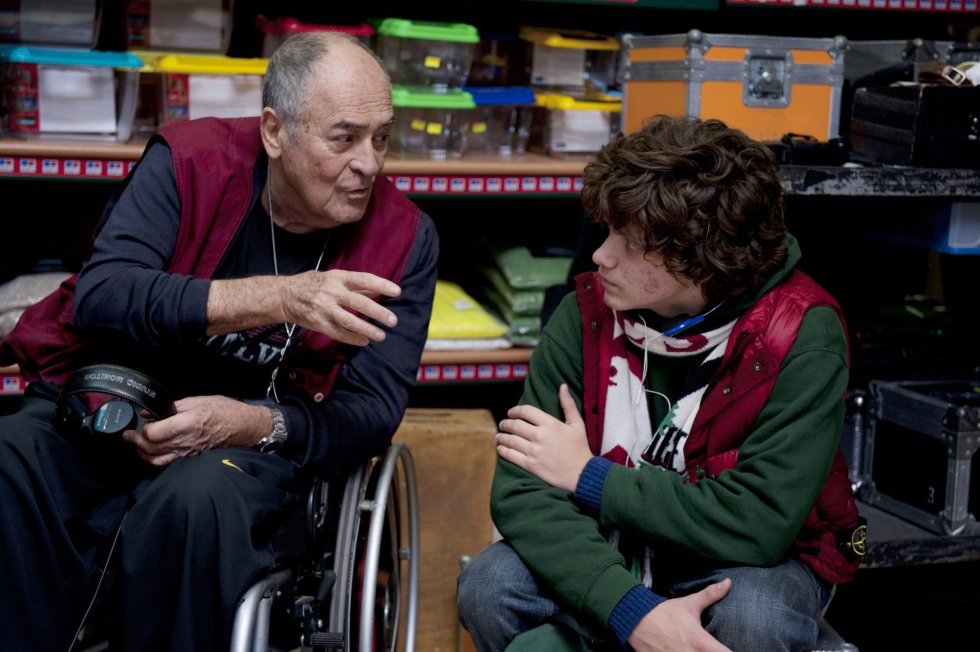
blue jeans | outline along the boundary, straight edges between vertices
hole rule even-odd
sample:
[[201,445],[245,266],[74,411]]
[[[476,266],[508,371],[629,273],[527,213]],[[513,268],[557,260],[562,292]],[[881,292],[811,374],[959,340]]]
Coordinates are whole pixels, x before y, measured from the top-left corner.
[[[734,651],[757,651],[804,650],[816,643],[818,632],[817,619],[829,596],[829,586],[817,580],[808,567],[794,559],[788,559],[776,566],[767,568],[741,566],[724,568],[694,569],[660,561],[653,564],[654,590],[670,598],[688,595],[727,577],[733,580],[730,593],[703,612],[702,623],[707,631]],[[550,621],[575,621],[536,579],[507,542],[497,542],[475,556],[458,578],[457,608],[461,624],[468,630],[479,652],[501,652],[517,635]],[[618,647],[614,637],[610,636],[612,647]],[[592,643],[593,648],[607,647]]]

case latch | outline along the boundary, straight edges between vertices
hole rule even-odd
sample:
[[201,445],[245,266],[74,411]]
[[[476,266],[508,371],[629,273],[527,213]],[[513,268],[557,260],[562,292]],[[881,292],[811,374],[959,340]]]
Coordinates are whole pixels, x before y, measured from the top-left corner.
[[778,51],[767,49],[763,51],[747,50],[744,61],[743,86],[743,104],[752,107],[784,107],[789,104],[792,84],[792,59],[790,51]]

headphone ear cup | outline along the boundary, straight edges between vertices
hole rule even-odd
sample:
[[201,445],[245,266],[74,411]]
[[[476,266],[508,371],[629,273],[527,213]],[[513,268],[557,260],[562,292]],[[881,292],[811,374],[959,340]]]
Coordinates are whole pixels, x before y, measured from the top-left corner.
[[60,398],[57,404],[56,415],[58,426],[64,429],[64,432],[71,434],[76,434],[80,432],[91,434],[91,428],[86,426],[86,422],[85,415],[88,408],[87,404],[81,395],[75,394],[69,394]]

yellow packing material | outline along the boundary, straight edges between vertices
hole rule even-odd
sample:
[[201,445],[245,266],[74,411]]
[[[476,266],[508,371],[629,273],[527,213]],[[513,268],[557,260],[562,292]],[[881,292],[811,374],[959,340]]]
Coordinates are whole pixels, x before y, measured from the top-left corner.
[[507,326],[488,312],[474,299],[463,290],[458,284],[440,279],[436,284],[433,308],[428,333],[430,339],[490,338],[503,336],[508,330]]

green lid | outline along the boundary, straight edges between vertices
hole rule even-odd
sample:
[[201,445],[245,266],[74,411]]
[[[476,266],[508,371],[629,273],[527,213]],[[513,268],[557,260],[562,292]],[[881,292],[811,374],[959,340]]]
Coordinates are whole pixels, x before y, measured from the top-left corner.
[[421,89],[415,89],[397,85],[392,87],[392,102],[395,107],[426,108],[471,109],[476,107],[473,96],[464,91],[451,91],[443,93],[436,93]]
[[462,42],[467,43],[479,43],[479,36],[476,27],[462,23],[449,23],[414,21],[405,19],[393,18],[384,18],[377,27],[377,34],[406,38]]

